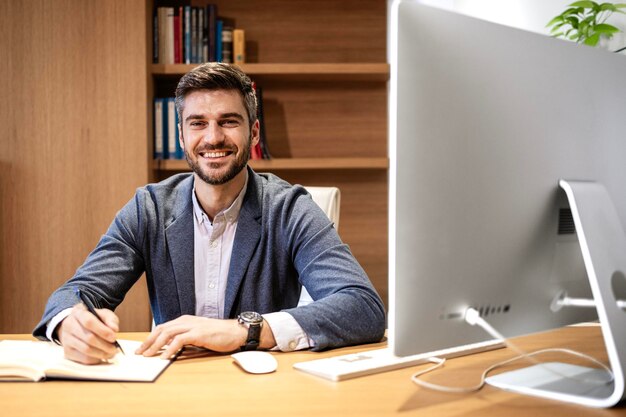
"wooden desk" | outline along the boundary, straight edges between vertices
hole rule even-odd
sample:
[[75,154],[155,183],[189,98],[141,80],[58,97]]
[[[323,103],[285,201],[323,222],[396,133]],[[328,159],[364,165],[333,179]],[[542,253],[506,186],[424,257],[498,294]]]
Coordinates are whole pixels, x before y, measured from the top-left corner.
[[[377,344],[336,350],[322,353],[304,352],[275,354],[279,364],[277,373],[262,375],[247,375],[227,356],[207,354],[200,357],[177,360],[153,383],[140,383],[49,381],[37,383],[0,383],[0,409],[3,416],[207,416],[310,416],[314,417],[407,416],[527,416],[626,415],[624,407],[605,410],[599,410],[507,393],[488,386],[478,393],[463,395],[437,393],[416,387],[409,379],[413,372],[427,365],[394,371],[335,383],[294,370],[291,364],[301,361],[376,348],[385,344]],[[517,339],[518,345],[528,350],[546,347],[567,347],[579,350],[605,360],[606,356],[598,327],[574,327]],[[475,383],[481,371],[490,364],[515,355],[508,348],[449,360],[443,370],[428,377],[434,382],[463,385]],[[126,333],[119,336],[128,339],[144,339],[145,333]],[[25,335],[0,335],[0,339],[11,338],[29,338]]]

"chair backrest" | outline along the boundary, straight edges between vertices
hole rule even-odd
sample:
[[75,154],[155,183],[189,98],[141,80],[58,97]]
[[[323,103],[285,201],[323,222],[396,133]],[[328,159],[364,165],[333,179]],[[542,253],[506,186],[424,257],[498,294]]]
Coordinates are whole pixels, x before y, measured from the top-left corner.
[[[338,229],[340,210],[340,190],[336,187],[327,187],[305,186],[306,190],[311,194],[313,200],[324,212],[334,224],[335,229]],[[312,302],[312,298],[306,289],[302,287],[301,295],[298,304],[300,306],[308,304]]]
[[311,195],[313,200],[324,212],[333,223],[334,223],[335,229],[338,229],[340,213],[340,190],[336,187],[305,186],[305,188]]

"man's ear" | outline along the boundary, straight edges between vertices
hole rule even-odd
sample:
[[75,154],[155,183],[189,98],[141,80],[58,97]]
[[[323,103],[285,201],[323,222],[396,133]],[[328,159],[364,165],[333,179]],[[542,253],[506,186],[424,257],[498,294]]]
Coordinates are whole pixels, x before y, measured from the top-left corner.
[[179,122],[177,125],[179,136],[179,142],[181,149],[185,150],[184,149],[184,139],[182,130],[182,126]]
[[251,146],[256,146],[260,139],[260,122],[257,118],[253,124],[251,130]]

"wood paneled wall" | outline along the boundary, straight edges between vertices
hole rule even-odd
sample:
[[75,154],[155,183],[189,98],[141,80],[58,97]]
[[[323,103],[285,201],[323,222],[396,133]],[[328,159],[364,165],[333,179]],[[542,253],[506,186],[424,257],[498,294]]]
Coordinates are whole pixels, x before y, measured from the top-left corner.
[[[148,159],[146,143],[148,116],[147,92],[146,1],[107,0],[0,1],[0,3],[0,131],[0,333],[30,332],[41,316],[46,301],[51,292],[72,275],[106,230],[116,212],[132,197],[135,188],[148,181]],[[132,291],[118,312],[123,330],[148,330],[150,321],[145,283]]]

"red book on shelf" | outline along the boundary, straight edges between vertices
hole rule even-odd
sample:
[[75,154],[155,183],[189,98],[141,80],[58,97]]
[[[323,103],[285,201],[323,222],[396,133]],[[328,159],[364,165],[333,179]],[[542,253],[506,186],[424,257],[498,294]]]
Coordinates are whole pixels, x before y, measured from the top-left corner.
[[178,29],[180,24],[180,16],[175,14],[174,19],[174,29],[173,27],[174,35],[174,63],[181,63],[180,57],[181,55],[181,40],[180,33]]

